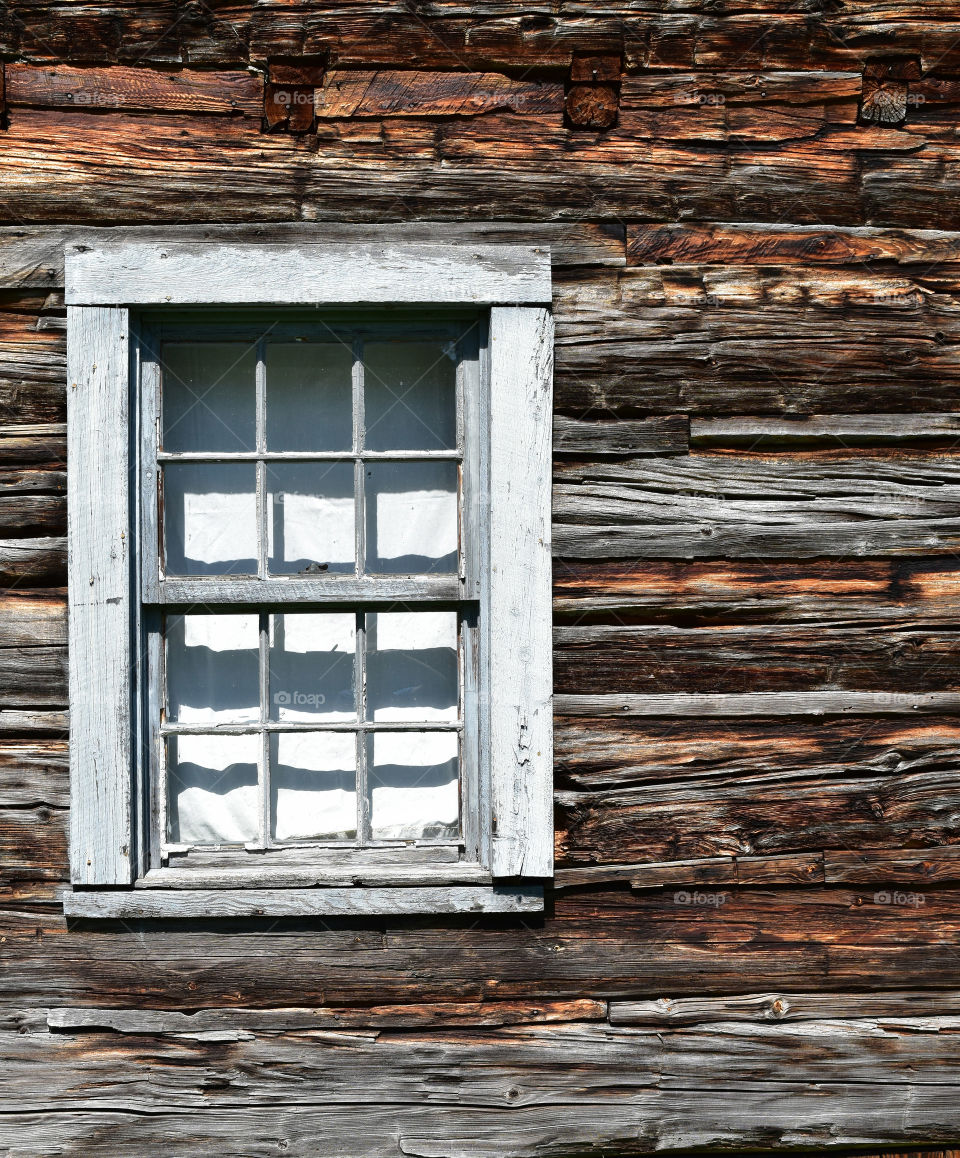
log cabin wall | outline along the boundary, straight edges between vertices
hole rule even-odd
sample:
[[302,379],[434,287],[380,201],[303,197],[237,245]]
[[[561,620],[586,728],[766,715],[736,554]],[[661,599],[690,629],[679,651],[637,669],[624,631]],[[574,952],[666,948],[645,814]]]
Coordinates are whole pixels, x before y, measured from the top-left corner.
[[[0,8],[5,105],[0,138],[0,935],[4,1095],[0,1151],[11,1154],[611,1156],[702,1148],[948,1147],[960,1134],[960,3],[833,2],[685,3],[342,2],[37,3]],[[58,905],[67,877],[64,240],[91,229],[226,238],[346,237],[365,223],[390,224],[403,239],[530,240],[552,248],[557,326],[555,449],[556,878],[544,919],[71,925]]]

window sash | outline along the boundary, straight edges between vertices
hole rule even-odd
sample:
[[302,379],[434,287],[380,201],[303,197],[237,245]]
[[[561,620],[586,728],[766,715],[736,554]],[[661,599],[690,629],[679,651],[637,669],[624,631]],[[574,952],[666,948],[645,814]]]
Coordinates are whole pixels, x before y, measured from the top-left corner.
[[[411,321],[327,323],[211,322],[142,323],[140,365],[142,491],[140,550],[140,604],[147,627],[141,639],[148,671],[145,705],[149,794],[148,853],[151,875],[176,872],[172,865],[236,856],[236,846],[219,851],[173,844],[167,839],[167,735],[260,733],[265,737],[258,776],[259,836],[250,849],[264,850],[271,864],[278,853],[295,846],[305,865],[335,847],[359,861],[385,847],[427,864],[432,849],[454,847],[462,864],[482,864],[487,837],[481,811],[485,793],[479,746],[479,634],[481,462],[482,366],[485,320],[476,314],[442,325]],[[425,721],[409,728],[364,720],[352,726],[269,724],[210,729],[155,725],[161,718],[163,647],[159,610],[202,606],[212,611],[241,606],[261,612],[340,608],[360,613],[399,602],[418,610],[453,609],[463,625],[459,655],[461,705],[459,722],[452,728]],[[363,490],[365,462],[435,460],[460,462],[457,574],[265,576],[263,462],[341,461],[355,463],[354,511],[358,570],[366,521]],[[159,481],[164,462],[249,462],[257,464],[259,564],[257,576],[161,576]],[[257,342],[257,449],[247,452],[170,452],[159,449],[162,424],[162,349],[167,342],[228,340]],[[445,451],[374,452],[365,447],[362,383],[357,381],[362,341],[456,342],[456,447]],[[376,731],[456,731],[459,736],[460,835],[456,841],[376,841],[370,836],[367,795],[367,749],[361,738]],[[302,338],[323,343],[332,336],[351,345],[353,365],[353,444],[349,452],[267,452],[264,371],[267,342]],[[356,840],[319,840],[278,844],[270,839],[269,734],[299,731],[353,731],[358,735],[356,785],[360,814]]]

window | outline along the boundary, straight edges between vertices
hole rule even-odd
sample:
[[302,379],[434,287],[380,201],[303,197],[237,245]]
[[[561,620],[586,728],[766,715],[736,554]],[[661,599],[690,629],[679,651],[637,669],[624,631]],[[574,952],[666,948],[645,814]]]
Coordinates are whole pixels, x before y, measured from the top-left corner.
[[551,322],[548,255],[521,247],[156,245],[130,242],[67,247],[71,736],[71,879],[68,915],[121,916],[526,911],[542,907],[542,879],[552,874],[550,559]]

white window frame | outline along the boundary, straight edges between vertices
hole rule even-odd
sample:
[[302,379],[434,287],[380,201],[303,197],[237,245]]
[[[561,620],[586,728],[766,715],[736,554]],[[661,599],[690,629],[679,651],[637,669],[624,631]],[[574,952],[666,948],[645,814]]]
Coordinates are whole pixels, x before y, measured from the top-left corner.
[[[531,247],[423,244],[233,244],[173,241],[167,244],[136,241],[68,244],[65,263],[68,328],[68,544],[71,743],[71,890],[65,899],[66,914],[81,917],[324,915],[535,911],[543,907],[543,881],[553,873],[552,773],[551,466],[553,335],[549,252]],[[139,477],[137,311],[184,307],[260,306],[275,309],[302,305],[344,307],[466,307],[483,314],[488,337],[480,355],[479,620],[478,730],[484,774],[479,795],[480,857],[460,879],[442,864],[357,872],[333,867],[311,877],[310,888],[248,873],[239,888],[235,878],[151,876],[142,806],[148,789],[142,750],[140,598],[137,569],[141,498],[154,484]]]

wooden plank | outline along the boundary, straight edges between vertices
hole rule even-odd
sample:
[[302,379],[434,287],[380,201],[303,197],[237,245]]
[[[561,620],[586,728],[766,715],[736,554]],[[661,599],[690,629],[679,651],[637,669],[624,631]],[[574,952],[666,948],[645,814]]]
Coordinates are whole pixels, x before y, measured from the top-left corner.
[[[64,283],[64,249],[68,240],[96,247],[107,239],[163,243],[175,236],[185,240],[253,241],[296,246],[304,243],[349,245],[369,239],[369,226],[318,220],[310,223],[273,221],[259,224],[204,225],[186,224],[159,226],[117,226],[101,230],[58,225],[0,226],[0,285],[11,287],[62,287]],[[434,221],[381,224],[377,232],[385,243],[420,244],[531,244],[549,250],[554,267],[624,265],[624,226],[592,222],[524,223],[491,220],[475,222]]]
[[132,827],[130,609],[131,525],[128,510],[129,380],[128,311],[101,307],[70,307],[68,418],[69,446],[69,609],[71,737],[71,880],[84,884],[125,884],[133,878],[131,831]]
[[726,1022],[771,1023],[843,1019],[884,1021],[888,1018],[909,1018],[920,1019],[960,1016],[960,991],[907,990],[902,992],[878,993],[761,993],[719,997],[676,997],[639,1001],[615,1001],[610,1003],[609,1018],[611,1024],[675,1027],[703,1024],[715,1025]]
[[874,715],[933,712],[956,713],[960,708],[960,694],[950,692],[913,694],[907,693],[810,691],[800,693],[690,694],[664,695],[599,695],[595,696],[557,695],[553,698],[557,715],[580,716],[700,717],[804,716]]
[[223,581],[215,578],[172,578],[163,580],[153,601],[173,605],[214,604],[260,604],[264,603],[289,604],[308,602],[351,604],[359,600],[383,599],[401,601],[430,599],[440,602],[454,602],[461,598],[461,588],[457,576],[391,577],[387,576],[362,578],[323,576],[320,580],[286,579],[248,579]]
[[60,107],[93,111],[115,109],[145,112],[160,110],[193,113],[236,114],[259,119],[263,114],[263,82],[261,77],[246,71],[214,71],[184,69],[174,72],[118,65],[102,68],[78,68],[63,64],[52,67],[13,62],[5,66],[7,106]]
[[38,587],[62,585],[66,579],[67,542],[64,538],[44,537],[0,540],[0,586],[13,587],[21,584]]
[[0,592],[0,647],[43,647],[67,644],[67,626],[66,589],[55,589],[37,591],[14,591]]
[[627,239],[627,261],[631,265],[668,263],[674,265],[730,264],[863,266],[870,262],[871,269],[882,263],[928,268],[930,263],[944,264],[960,262],[960,233],[929,229],[896,229],[860,226],[771,224],[641,223],[629,225]]
[[66,426],[62,423],[45,423],[0,427],[0,463],[7,465],[41,464],[53,467],[66,464]]
[[890,884],[900,883],[912,890],[922,889],[925,885],[960,879],[960,848],[942,848],[881,849],[863,848],[840,850],[829,850],[824,853],[824,870],[826,883],[838,883],[850,881]]
[[293,1008],[271,1010],[213,1009],[186,1014],[173,1011],[68,1007],[47,1010],[46,1023],[50,1029],[59,1031],[106,1030],[125,1035],[158,1035],[210,1040],[249,1040],[255,1035],[353,1028],[421,1029],[460,1026],[494,1027],[559,1022],[576,1022],[606,1020],[608,1003],[588,999],[566,1002],[547,1001],[535,1004],[516,1002],[483,1002],[431,1003],[365,1007]]
[[950,624],[960,616],[960,565],[952,559],[941,557],[932,559],[705,561],[560,561],[554,572],[554,610],[557,622],[608,622],[615,615],[623,624],[671,622],[710,625],[757,623],[805,623],[840,618],[847,622]]
[[34,646],[30,647],[0,647],[0,696],[5,707],[47,708],[67,706],[68,665],[67,660],[67,648],[63,646]]
[[[380,243],[369,240],[352,246],[301,246],[294,248],[264,244],[106,242],[94,249],[83,243],[68,245],[66,260],[66,299],[69,305],[218,304],[380,303],[395,304],[549,304],[551,297],[549,254],[531,247],[474,245],[467,248],[428,244],[419,246]],[[247,276],[252,263],[257,267],[257,278]]]
[[529,913],[543,910],[543,891],[537,886],[490,887],[448,886],[436,888],[362,888],[203,890],[74,891],[64,898],[64,915],[69,918],[127,920],[197,917],[281,917],[336,916],[343,917],[417,914],[498,913]]
[[42,804],[65,808],[69,803],[68,748],[65,740],[30,740],[0,740],[0,808],[13,807],[30,807]]
[[960,641],[949,627],[928,626],[921,619],[859,623],[827,618],[806,623],[748,624],[727,623],[677,627],[649,623],[633,626],[559,626],[554,629],[554,685],[558,694],[707,693],[721,689],[726,693],[826,691],[871,691],[879,687],[891,693],[960,690]]
[[58,738],[64,738],[69,730],[69,716],[67,712],[55,710],[10,710],[2,709],[0,713],[0,735],[15,737],[48,736]]
[[960,435],[960,414],[926,414],[810,415],[798,418],[763,418],[749,417],[692,419],[690,427],[690,446],[698,448],[740,447],[756,449],[776,444],[786,448],[811,444],[868,445],[893,445],[932,441],[952,444]]
[[486,546],[481,653],[487,657],[481,701],[488,700],[488,722],[480,740],[488,744],[492,817],[491,869],[495,876],[549,877],[552,871],[552,673],[547,658],[550,654],[551,513],[548,465],[551,458],[553,324],[547,310],[494,308],[490,320],[490,393],[488,466],[490,494]]
[[316,118],[416,116],[476,116],[498,109],[508,109],[515,113],[558,113],[562,110],[564,89],[562,83],[531,80],[515,80],[498,73],[333,69],[325,75],[323,86],[315,91]]
[[597,421],[570,418],[563,415],[554,415],[553,424],[554,452],[558,454],[574,454],[592,457],[597,456],[687,454],[689,447],[689,419],[683,415],[638,420],[624,419]]

